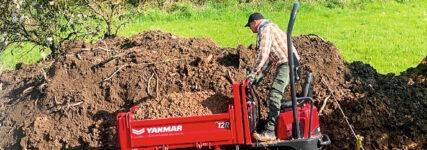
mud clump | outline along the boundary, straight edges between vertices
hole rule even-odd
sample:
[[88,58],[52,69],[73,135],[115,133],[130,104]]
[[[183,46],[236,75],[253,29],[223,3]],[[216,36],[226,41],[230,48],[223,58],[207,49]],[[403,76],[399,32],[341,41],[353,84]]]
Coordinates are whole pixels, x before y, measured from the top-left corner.
[[[256,55],[255,46],[231,48],[220,48],[211,39],[183,38],[159,31],[147,31],[132,37],[111,39],[92,44],[72,41],[61,49],[68,50],[55,59],[42,61],[37,64],[29,65],[19,64],[14,71],[8,71],[0,73],[0,132],[0,147],[6,149],[118,149],[115,115],[120,112],[127,112],[133,106],[139,107],[134,113],[135,119],[165,118],[202,115],[226,112],[232,99],[231,86],[233,81],[241,81],[245,79],[245,69],[254,65]],[[346,64],[339,51],[332,43],[315,36],[302,35],[294,38],[294,44],[301,56],[302,80],[310,72],[314,73],[314,104],[319,108],[322,132],[329,135],[333,143],[325,149],[354,149],[355,140],[338,108],[341,107],[353,126],[356,133],[365,136],[364,149],[427,149],[426,107],[427,87],[425,70],[426,66],[425,59],[417,68],[411,68],[397,76],[393,74],[380,75],[370,65],[357,62]],[[264,120],[268,110],[268,101],[265,100],[275,71],[274,67],[257,89],[262,99],[261,106]],[[303,80],[297,82],[297,91],[300,92]],[[288,88],[284,98],[290,98]]]

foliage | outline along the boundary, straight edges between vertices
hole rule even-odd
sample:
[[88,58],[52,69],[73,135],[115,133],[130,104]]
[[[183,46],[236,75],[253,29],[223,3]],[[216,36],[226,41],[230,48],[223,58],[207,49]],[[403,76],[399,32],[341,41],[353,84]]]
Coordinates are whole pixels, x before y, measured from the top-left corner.
[[87,34],[92,32],[91,28],[87,26],[83,26],[83,22],[88,19],[87,11],[84,10],[84,3],[80,1],[71,1],[65,0],[47,1],[5,0],[0,6],[0,22],[1,28],[0,51],[4,50],[9,46],[13,45],[22,46],[23,43],[32,43],[36,46],[42,46],[45,48],[49,48],[53,55],[55,55],[61,52],[61,44],[67,40],[72,40],[85,37]]
[[[135,1],[129,0],[131,1],[126,1],[116,0],[112,1],[108,0],[104,1],[105,0],[99,1],[101,0],[88,0],[88,5],[92,12],[97,15],[96,19],[100,19],[105,23],[106,27],[103,29],[105,29],[104,38],[112,38],[116,37],[117,33],[120,28],[128,23],[132,19],[132,15],[135,14],[139,14],[138,9],[134,9],[140,7],[140,5],[145,3],[138,3]],[[115,31],[113,31],[113,28],[115,28]]]
[[[108,38],[115,37],[119,28],[129,22],[131,14],[136,13],[132,10],[136,10],[137,6],[132,5],[127,1],[116,0],[114,1],[90,0],[57,0],[53,1],[41,0],[36,0],[32,1],[28,0],[5,0],[0,6],[0,52],[10,47],[21,47],[26,43],[31,43],[34,47],[29,50],[33,50],[37,46],[42,46],[40,50],[44,51],[47,47],[52,55],[50,56],[55,56],[62,52],[61,46],[65,41],[69,40],[73,41],[79,39],[93,40],[100,37]],[[11,54],[14,55],[14,49],[12,49]]]

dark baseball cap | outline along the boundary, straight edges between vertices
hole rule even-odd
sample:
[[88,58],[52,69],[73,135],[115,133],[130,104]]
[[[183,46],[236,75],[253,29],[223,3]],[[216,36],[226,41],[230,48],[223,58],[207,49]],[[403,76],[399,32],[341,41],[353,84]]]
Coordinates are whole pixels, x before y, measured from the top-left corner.
[[264,18],[261,13],[256,12],[254,13],[249,16],[247,24],[246,23],[245,27],[249,27],[251,22],[255,20],[264,19]]

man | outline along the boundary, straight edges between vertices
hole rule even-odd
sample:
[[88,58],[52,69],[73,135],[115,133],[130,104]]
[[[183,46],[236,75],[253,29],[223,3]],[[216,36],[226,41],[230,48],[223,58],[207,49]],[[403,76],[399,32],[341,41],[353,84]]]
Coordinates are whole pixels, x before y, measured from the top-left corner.
[[[248,22],[245,27],[249,27],[253,33],[257,33],[257,47],[258,53],[257,58],[254,69],[253,68],[252,73],[247,76],[247,79],[251,79],[255,82],[252,83],[258,84],[263,77],[264,73],[268,73],[269,69],[269,65],[273,65],[277,66],[276,73],[272,86],[269,92],[268,99],[270,104],[269,107],[269,113],[267,123],[264,130],[260,133],[254,133],[253,135],[255,139],[262,141],[267,141],[276,140],[275,127],[277,118],[280,112],[281,102],[282,96],[289,81],[289,66],[288,62],[287,39],[286,35],[277,25],[266,19],[259,13],[254,13],[249,16]],[[294,47],[292,45],[293,52],[299,61],[299,57]]]

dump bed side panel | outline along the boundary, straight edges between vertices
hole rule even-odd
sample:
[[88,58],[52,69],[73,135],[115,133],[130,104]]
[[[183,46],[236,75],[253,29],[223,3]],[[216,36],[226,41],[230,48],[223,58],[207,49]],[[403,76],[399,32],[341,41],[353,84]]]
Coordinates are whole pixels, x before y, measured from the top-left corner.
[[116,117],[117,124],[118,138],[120,146],[122,150],[129,149],[130,149],[130,139],[128,127],[128,113],[118,113]]
[[165,147],[172,148],[194,147],[203,146],[201,147],[232,144],[236,142],[236,134],[234,121],[234,110],[231,105],[228,113],[200,116],[173,118],[164,119],[142,120],[133,120],[131,114],[132,113],[121,113],[117,115],[120,145],[122,149],[134,149],[138,148],[145,149],[153,149]]
[[229,114],[227,113],[225,114],[221,114],[211,115],[200,117],[175,118],[169,119],[152,120],[142,121],[136,121],[131,123],[131,147],[139,147],[159,145],[169,145],[187,143],[207,142],[224,141],[232,141],[232,134],[230,126],[230,121]]
[[250,136],[246,137],[245,136],[244,128],[249,125],[244,125],[244,118],[242,112],[246,110],[246,103],[242,104],[242,96],[245,97],[239,92],[246,87],[245,86],[241,87],[242,83],[238,82],[233,84],[234,103],[230,104],[227,113],[199,116],[173,118],[144,120],[133,120],[132,113],[137,107],[130,108],[130,112],[124,113],[119,113],[117,116],[117,123],[119,143],[122,150],[153,149],[194,148],[230,145],[236,145],[249,144],[245,142],[250,142]]

